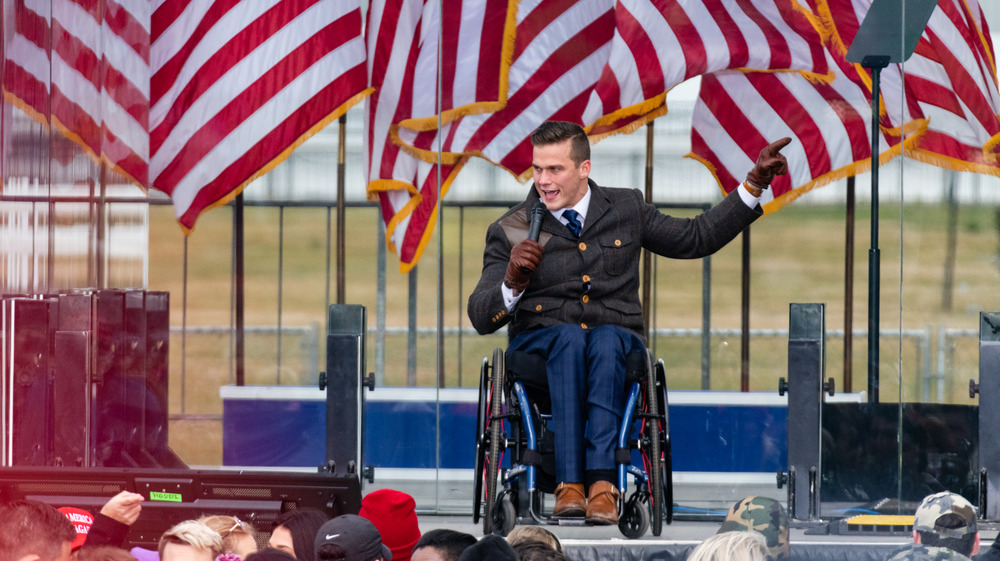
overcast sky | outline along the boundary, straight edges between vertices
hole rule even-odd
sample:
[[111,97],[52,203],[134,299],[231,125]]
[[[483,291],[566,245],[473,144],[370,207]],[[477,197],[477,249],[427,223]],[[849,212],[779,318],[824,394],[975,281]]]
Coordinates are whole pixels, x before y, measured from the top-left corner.
[[986,0],[981,2],[981,5],[987,18],[992,33],[1000,32],[1000,3],[997,3],[996,0]]

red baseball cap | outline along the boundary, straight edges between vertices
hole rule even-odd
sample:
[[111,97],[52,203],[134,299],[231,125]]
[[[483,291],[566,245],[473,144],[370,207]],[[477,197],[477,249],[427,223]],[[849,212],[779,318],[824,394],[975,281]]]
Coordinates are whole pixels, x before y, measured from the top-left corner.
[[75,550],[84,544],[90,529],[94,522],[93,515],[88,511],[74,507],[62,507],[57,509],[64,514],[74,526],[76,530],[76,537],[72,543],[71,549]]

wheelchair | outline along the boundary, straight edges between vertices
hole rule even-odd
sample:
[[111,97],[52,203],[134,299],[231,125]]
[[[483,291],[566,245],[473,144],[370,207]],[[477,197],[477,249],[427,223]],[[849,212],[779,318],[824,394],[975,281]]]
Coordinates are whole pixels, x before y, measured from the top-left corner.
[[[482,521],[484,534],[508,535],[516,523],[551,525],[585,525],[585,518],[556,518],[543,510],[544,494],[553,494],[555,487],[554,434],[547,428],[551,417],[544,357],[524,353],[505,353],[503,349],[495,349],[491,360],[484,356],[481,369],[476,434],[476,454],[473,513],[474,523]],[[634,539],[646,534],[652,519],[652,534],[659,537],[664,522],[672,523],[672,473],[665,375],[662,359],[654,364],[648,351],[629,354],[626,361],[626,402],[616,450],[617,484],[621,498],[619,504],[619,529],[626,538]],[[633,475],[635,490],[627,497],[627,478]]]

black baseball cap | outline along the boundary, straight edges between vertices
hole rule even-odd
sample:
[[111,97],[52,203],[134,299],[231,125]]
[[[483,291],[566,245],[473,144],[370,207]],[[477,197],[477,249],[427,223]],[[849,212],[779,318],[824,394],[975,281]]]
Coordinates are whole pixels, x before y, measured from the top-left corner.
[[328,521],[319,528],[315,541],[315,551],[318,560],[320,558],[319,551],[325,544],[335,544],[341,547],[345,553],[344,561],[371,561],[380,557],[387,561],[391,561],[392,556],[389,548],[382,543],[381,536],[375,526],[369,520],[354,514],[344,514]]

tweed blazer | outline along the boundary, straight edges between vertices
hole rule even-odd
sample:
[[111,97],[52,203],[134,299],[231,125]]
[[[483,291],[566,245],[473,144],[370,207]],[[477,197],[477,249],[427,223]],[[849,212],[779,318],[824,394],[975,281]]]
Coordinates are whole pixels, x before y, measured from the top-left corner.
[[750,209],[735,191],[714,207],[693,218],[679,218],[664,214],[644,201],[640,190],[601,187],[590,179],[591,198],[583,229],[578,239],[552,213],[545,213],[539,242],[543,247],[543,257],[520,299],[510,313],[506,310],[501,289],[512,247],[527,238],[529,209],[539,200],[533,185],[525,201],[512,208],[488,227],[481,278],[469,299],[468,312],[472,324],[480,334],[492,333],[509,323],[508,334],[511,339],[521,332],[566,323],[578,323],[586,329],[605,324],[616,324],[643,335],[642,310],[639,295],[639,266],[642,247],[666,257],[687,259],[705,257],[723,247],[762,214],[761,206]]

